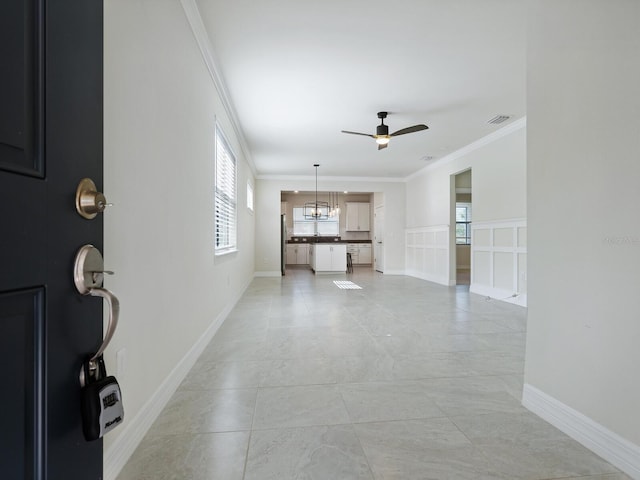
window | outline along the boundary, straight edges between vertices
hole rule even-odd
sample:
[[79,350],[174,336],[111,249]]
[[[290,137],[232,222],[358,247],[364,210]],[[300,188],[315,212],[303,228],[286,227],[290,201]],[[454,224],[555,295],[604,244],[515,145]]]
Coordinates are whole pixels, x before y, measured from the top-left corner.
[[252,186],[248,181],[247,184],[247,207],[252,213],[254,210],[254,191]]
[[220,128],[216,124],[215,163],[215,254],[223,254],[236,250],[236,226],[237,222],[236,215],[236,160]]
[[471,203],[456,203],[456,244],[469,245],[471,244]]
[[339,215],[322,219],[313,220],[305,218],[304,213],[304,207],[293,207],[293,235],[314,235],[316,231],[316,220],[317,222],[317,231],[318,235],[327,236],[335,236],[339,235]]

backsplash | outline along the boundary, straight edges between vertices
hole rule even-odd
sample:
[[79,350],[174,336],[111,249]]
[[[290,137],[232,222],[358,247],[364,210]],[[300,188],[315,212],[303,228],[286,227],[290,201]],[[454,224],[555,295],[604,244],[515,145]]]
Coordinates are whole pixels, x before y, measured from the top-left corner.
[[371,238],[370,233],[372,232],[366,231],[361,232],[355,231],[347,231],[341,228],[341,236],[342,240],[370,240]]

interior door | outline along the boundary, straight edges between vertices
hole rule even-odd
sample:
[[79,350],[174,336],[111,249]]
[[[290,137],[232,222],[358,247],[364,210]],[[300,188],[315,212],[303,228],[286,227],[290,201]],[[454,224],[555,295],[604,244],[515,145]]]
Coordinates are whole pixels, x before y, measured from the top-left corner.
[[81,178],[89,177],[102,187],[102,0],[0,0],[0,357],[2,394],[0,398],[0,476],[4,479],[72,479],[102,479],[102,441],[85,442],[81,427],[79,374],[83,358],[99,346],[102,339],[102,305],[98,298],[81,296],[75,289],[73,279],[73,261],[78,248],[89,242],[102,250],[102,219],[85,220],[75,211],[75,190]]
[[384,206],[379,206],[375,208],[374,215],[374,267],[376,271],[384,272]]

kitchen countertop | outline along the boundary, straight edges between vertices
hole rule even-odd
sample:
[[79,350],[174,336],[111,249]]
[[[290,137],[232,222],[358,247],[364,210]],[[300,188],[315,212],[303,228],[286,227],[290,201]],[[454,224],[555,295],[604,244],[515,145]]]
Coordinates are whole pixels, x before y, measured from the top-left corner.
[[370,244],[373,242],[370,240],[349,240],[341,239],[337,240],[333,237],[323,237],[319,238],[311,236],[309,237],[303,237],[298,240],[287,240],[287,244]]

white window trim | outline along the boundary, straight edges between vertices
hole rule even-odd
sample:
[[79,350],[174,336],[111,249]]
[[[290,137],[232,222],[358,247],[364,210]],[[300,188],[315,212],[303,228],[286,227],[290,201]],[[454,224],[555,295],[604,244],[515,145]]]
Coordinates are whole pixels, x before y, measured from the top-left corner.
[[[247,181],[247,207],[248,211],[252,214],[254,213],[255,203],[255,190],[253,186],[250,181]],[[251,201],[248,200],[250,199]]]
[[468,202],[456,202],[456,207],[463,207],[467,208],[468,216],[472,219],[465,222],[460,222],[456,221],[456,228],[458,223],[466,223],[468,226],[469,236],[463,237],[469,239],[468,244],[467,242],[463,243],[457,243],[458,238],[464,238],[455,236],[455,241],[456,245],[463,246],[467,246],[471,245],[471,227],[473,218],[472,211],[472,203]]
[[215,174],[214,183],[214,216],[218,208],[218,157],[218,147],[220,143],[225,150],[227,154],[233,162],[233,198],[231,203],[227,202],[227,207],[231,206],[233,210],[231,222],[232,229],[229,245],[218,247],[217,242],[218,221],[214,217],[214,255],[219,256],[226,255],[237,251],[238,221],[238,209],[237,202],[238,198],[237,189],[237,185],[238,169],[237,158],[219,124],[216,121],[215,128],[215,147],[214,170]]

